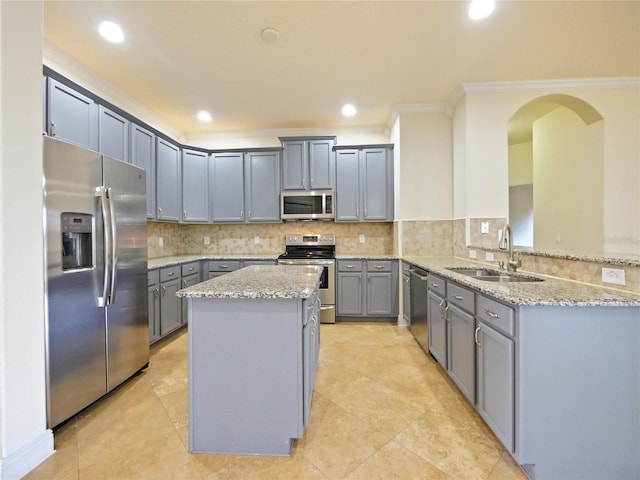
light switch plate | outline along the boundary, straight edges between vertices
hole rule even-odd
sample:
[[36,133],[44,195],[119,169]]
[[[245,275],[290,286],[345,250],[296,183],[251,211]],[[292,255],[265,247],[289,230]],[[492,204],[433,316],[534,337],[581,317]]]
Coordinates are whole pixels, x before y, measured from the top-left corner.
[[625,270],[621,269],[606,268],[602,268],[602,282],[612,284],[624,286],[626,285],[625,274]]
[[204,245],[209,245],[210,243],[210,237],[206,236],[204,238]]
[[494,256],[493,252],[485,252],[485,260],[490,261],[494,261]]
[[164,244],[163,237],[159,237],[158,243],[159,241],[159,245],[161,248]]
[[365,235],[360,234],[359,237],[359,243],[365,243]]
[[254,236],[254,244],[257,245],[260,243],[260,237],[258,236]]

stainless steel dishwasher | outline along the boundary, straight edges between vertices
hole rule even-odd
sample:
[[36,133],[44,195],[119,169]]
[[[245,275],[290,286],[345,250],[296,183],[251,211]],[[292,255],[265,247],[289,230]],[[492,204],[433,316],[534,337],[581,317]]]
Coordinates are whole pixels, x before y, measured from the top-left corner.
[[428,272],[419,268],[413,267],[410,270],[410,316],[411,314],[410,330],[415,339],[424,351],[428,354],[428,336],[427,303],[427,276]]

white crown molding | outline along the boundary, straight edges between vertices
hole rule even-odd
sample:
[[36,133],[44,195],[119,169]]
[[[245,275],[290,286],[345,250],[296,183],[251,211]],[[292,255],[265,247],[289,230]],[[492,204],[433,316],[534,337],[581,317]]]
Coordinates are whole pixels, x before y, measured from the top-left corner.
[[640,77],[598,77],[594,78],[554,79],[523,81],[501,82],[465,83],[460,84],[450,97],[447,103],[452,109],[462,97],[467,94],[501,93],[508,92],[524,92],[533,90],[550,91],[573,89],[640,88]]
[[47,66],[109,102],[176,140],[181,141],[185,134],[172,125],[167,123],[145,107],[97,75],[91,70],[45,40],[43,46],[43,64]]
[[418,104],[398,104],[394,105],[387,122],[387,128],[391,128],[400,114],[413,113],[444,113],[448,115],[449,109],[447,103],[422,103]]

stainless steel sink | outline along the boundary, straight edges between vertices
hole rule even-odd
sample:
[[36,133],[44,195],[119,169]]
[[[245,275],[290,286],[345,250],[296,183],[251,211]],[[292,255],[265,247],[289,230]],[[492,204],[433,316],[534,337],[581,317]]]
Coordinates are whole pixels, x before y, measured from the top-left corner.
[[520,282],[540,282],[545,280],[536,277],[519,274],[512,274],[502,271],[485,268],[461,267],[449,267],[448,270],[480,280],[484,281],[505,283]]

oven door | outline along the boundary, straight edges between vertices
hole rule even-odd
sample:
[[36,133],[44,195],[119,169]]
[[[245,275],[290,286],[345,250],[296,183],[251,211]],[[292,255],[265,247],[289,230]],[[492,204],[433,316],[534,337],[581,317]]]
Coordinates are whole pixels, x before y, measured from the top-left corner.
[[320,278],[319,295],[321,304],[320,319],[321,323],[335,323],[335,260],[331,259],[278,259],[278,264],[291,265],[311,265],[324,267]]

